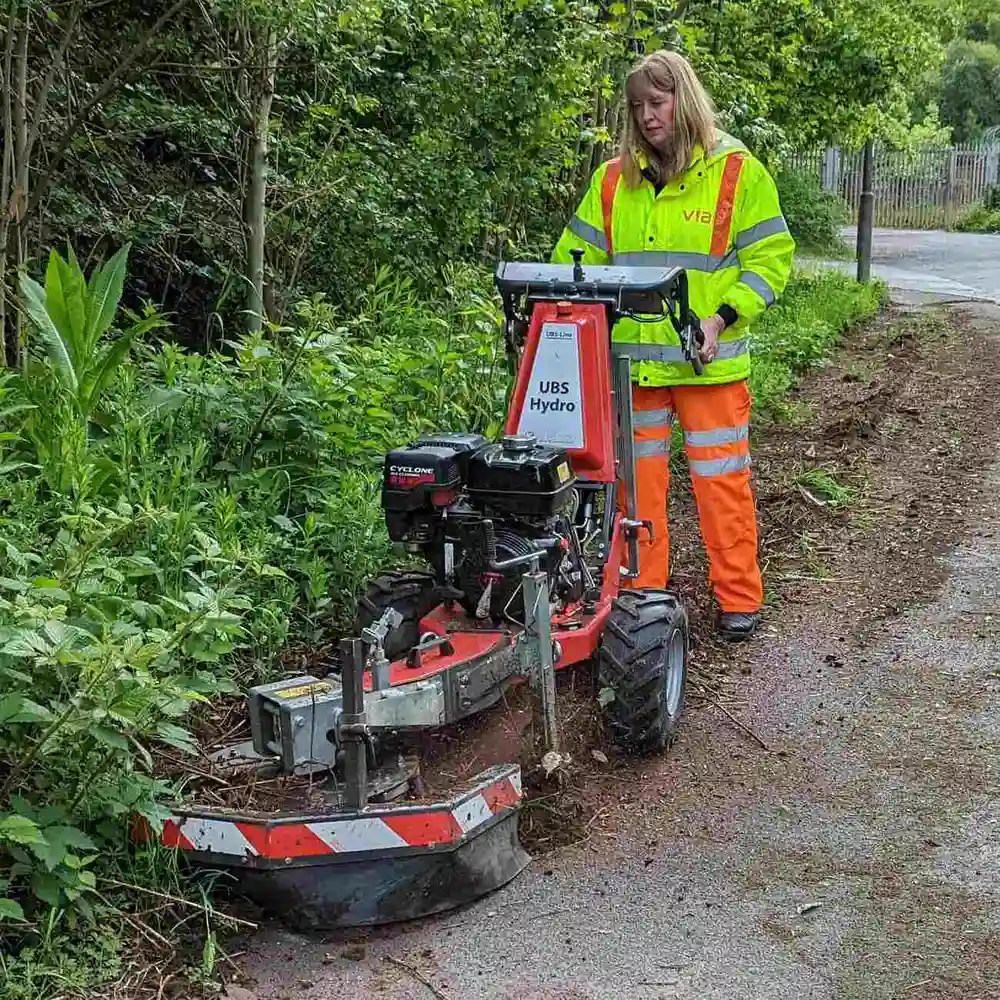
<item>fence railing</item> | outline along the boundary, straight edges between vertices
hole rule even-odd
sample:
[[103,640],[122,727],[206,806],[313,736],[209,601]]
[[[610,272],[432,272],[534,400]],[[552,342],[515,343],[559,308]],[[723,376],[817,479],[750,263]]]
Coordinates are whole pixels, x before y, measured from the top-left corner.
[[[874,165],[875,225],[888,228],[949,228],[966,209],[982,201],[991,188],[1000,183],[1000,146],[989,144],[924,149],[911,152],[876,147]],[[816,177],[824,189],[840,195],[856,219],[861,194],[863,151],[847,151],[837,147],[797,153],[786,165]]]

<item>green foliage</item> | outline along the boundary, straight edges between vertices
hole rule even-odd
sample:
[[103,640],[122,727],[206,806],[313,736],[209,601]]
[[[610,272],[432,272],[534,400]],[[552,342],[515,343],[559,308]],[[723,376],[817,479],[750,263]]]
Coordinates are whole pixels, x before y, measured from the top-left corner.
[[964,0],[962,6],[966,21],[964,28],[964,37],[972,41],[985,42],[995,45],[1000,45],[1000,12],[994,0]]
[[798,377],[811,367],[820,364],[844,332],[865,317],[877,311],[883,300],[886,289],[879,283],[860,285],[835,269],[821,269],[816,271],[796,274],[780,300],[758,321],[752,332],[754,357],[750,385],[758,414],[781,418],[787,415],[786,397]]
[[[128,821],[142,815],[156,828],[172,788],[157,776],[156,756],[191,752],[192,738],[182,723],[191,706],[233,688],[231,677],[266,676],[271,658],[288,643],[328,641],[366,579],[391,558],[377,498],[381,457],[392,445],[434,427],[497,432],[507,389],[496,307],[483,273],[453,268],[437,305],[419,300],[410,281],[384,269],[360,296],[361,311],[346,321],[320,296],[301,304],[298,328],[234,341],[227,354],[191,355],[170,344],[139,349],[137,360],[91,399],[103,402],[102,434],[77,438],[73,421],[50,423],[47,455],[66,454],[62,438],[71,435],[77,464],[71,490],[47,479],[41,450],[25,427],[38,412],[17,401],[3,409],[23,475],[0,479],[0,863],[12,873],[0,896],[4,921],[36,916],[43,908],[92,910],[95,858],[111,859],[125,848]],[[50,290],[45,299],[35,290],[35,327],[51,322],[49,358],[19,388],[48,370],[56,397],[81,419],[91,412],[78,392],[111,351],[72,337],[95,312],[82,290],[79,326],[71,326],[60,308],[67,299]],[[88,287],[71,258],[60,286]],[[106,306],[95,328],[109,329],[115,312]],[[89,287],[102,288],[99,270]]]
[[[619,123],[618,90],[635,55],[667,45],[688,53],[713,93],[724,123],[767,159],[832,138],[848,146],[876,131],[900,141],[935,134],[933,118],[913,109],[913,90],[940,66],[944,38],[957,34],[964,15],[943,1],[749,0],[726,4],[640,1],[624,4],[428,0],[424,3],[309,0],[275,6],[231,0],[210,8],[211,30],[201,30],[182,17],[155,36],[145,63],[170,69],[126,77],[97,108],[52,174],[45,219],[30,231],[38,258],[54,243],[70,242],[80,251],[130,242],[132,266],[124,300],[133,306],[147,298],[172,315],[175,334],[188,345],[214,345],[244,326],[244,204],[250,91],[260,82],[239,67],[260,62],[253,40],[266,25],[279,35],[275,98],[271,111],[267,228],[268,296],[272,321],[289,322],[297,302],[322,288],[336,305],[347,305],[387,264],[431,296],[444,266],[460,262],[480,265],[504,254],[545,253],[572,208],[590,172],[612,150]],[[84,8],[75,50],[88,54],[66,66],[67,82],[49,94],[47,121],[70,119],[93,80],[103,80],[150,17],[117,2]],[[56,51],[64,21],[36,18],[32,24],[39,82],[45,75],[44,53]],[[41,130],[38,162],[46,164],[60,133]]]
[[[707,54],[714,32],[705,29],[698,37],[698,64],[721,102],[743,101],[759,115],[780,126],[795,144],[807,147],[834,139],[848,146],[859,145],[865,138],[911,122],[911,93],[929,69],[941,64],[943,25],[958,23],[957,11],[934,0],[883,0],[877,4],[859,0],[749,0],[726,4],[719,32],[720,52],[715,56]],[[706,17],[709,4],[699,5],[695,20]]]
[[956,227],[959,231],[989,233],[1000,233],[1000,185],[996,185],[989,190],[982,203],[971,207],[956,221]]
[[818,180],[810,174],[793,170],[782,170],[776,177],[782,212],[801,252],[842,256],[846,248],[841,235],[841,228],[848,220],[849,214],[843,199],[830,192],[824,191]]
[[1000,233],[1000,208],[991,208],[986,204],[974,206],[965,212],[955,223],[955,228],[960,231],[982,233]]
[[81,996],[95,996],[95,986],[115,981],[121,973],[123,964],[123,944],[116,926],[91,925],[86,936],[70,937],[58,921],[40,935],[38,941],[23,948],[14,956],[0,951],[0,980],[3,984],[3,1000],[47,1000],[52,997]]
[[959,41],[950,46],[942,74],[940,103],[943,119],[954,128],[956,142],[966,142],[981,139],[984,129],[1000,124],[1000,48],[993,44],[974,41]]
[[848,505],[856,499],[856,491],[840,483],[832,473],[823,467],[815,467],[802,470],[796,477],[796,483],[805,490],[820,503],[836,508]]
[[24,424],[24,433],[32,441],[51,488],[67,493],[80,475],[84,449],[91,432],[91,423],[106,391],[126,359],[134,342],[165,323],[152,311],[105,341],[118,312],[126,275],[128,247],[122,248],[87,280],[71,247],[66,261],[54,249],[50,254],[44,288],[26,273],[21,277],[23,307],[42,352],[33,351],[37,343],[29,339],[29,358],[23,370],[22,387],[31,410]]

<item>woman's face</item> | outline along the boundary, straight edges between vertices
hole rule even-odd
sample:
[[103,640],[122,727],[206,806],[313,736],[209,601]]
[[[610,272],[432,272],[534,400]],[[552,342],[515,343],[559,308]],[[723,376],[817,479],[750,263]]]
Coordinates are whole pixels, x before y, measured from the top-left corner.
[[674,122],[675,96],[674,92],[657,89],[648,83],[644,82],[637,88],[631,103],[632,112],[643,136],[654,150],[661,151],[667,147]]

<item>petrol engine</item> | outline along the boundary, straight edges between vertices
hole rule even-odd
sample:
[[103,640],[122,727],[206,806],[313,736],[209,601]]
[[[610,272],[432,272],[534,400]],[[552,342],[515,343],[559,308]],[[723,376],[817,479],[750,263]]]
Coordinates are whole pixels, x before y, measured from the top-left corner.
[[503,564],[536,553],[548,578],[550,598],[556,610],[581,598],[588,583],[575,519],[579,502],[577,483],[565,450],[537,443],[532,435],[509,435],[492,444],[477,434],[443,434],[426,436],[385,456],[382,501],[389,537],[428,560],[445,595],[459,601],[469,615],[488,624],[524,624],[521,578],[529,567],[522,560],[509,567]]

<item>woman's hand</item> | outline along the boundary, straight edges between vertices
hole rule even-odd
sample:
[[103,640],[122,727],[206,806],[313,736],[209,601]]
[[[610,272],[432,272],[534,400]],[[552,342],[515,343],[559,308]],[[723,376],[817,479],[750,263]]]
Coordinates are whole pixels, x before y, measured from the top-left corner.
[[715,359],[718,352],[718,340],[726,325],[725,320],[717,313],[701,321],[701,326],[704,337],[704,341],[699,351],[699,355],[704,363],[708,363]]

